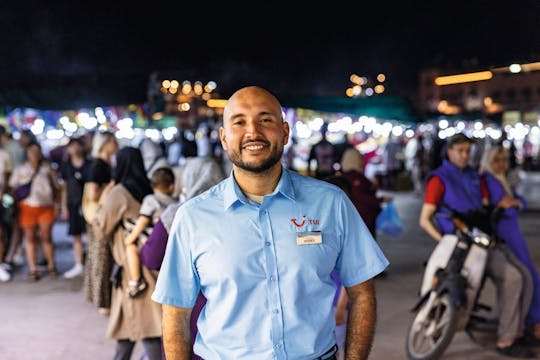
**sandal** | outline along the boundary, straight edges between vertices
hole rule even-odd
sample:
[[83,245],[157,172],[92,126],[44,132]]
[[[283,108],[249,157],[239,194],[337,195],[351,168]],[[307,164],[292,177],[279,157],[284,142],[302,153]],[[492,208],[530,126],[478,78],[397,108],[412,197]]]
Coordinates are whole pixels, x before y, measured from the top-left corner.
[[59,274],[56,268],[52,268],[54,269],[49,269],[48,274],[50,275],[48,276],[54,277],[58,277],[59,275]]
[[40,278],[40,277],[37,271],[30,271],[28,274],[28,280],[31,282],[35,282],[39,280]]

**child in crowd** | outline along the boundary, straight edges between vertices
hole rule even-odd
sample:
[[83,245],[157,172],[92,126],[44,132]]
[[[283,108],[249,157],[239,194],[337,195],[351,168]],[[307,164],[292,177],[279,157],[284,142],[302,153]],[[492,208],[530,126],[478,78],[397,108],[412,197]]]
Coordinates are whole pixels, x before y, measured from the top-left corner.
[[153,194],[146,195],[143,199],[137,220],[134,224],[124,224],[129,233],[125,239],[127,268],[129,277],[128,286],[128,292],[129,296],[134,297],[146,289],[146,284],[141,274],[141,264],[139,256],[139,250],[150,233],[149,229],[158,221],[163,210],[169,205],[178,201],[172,196],[175,186],[175,177],[173,171],[168,167],[160,167],[152,175],[150,180],[153,190]]

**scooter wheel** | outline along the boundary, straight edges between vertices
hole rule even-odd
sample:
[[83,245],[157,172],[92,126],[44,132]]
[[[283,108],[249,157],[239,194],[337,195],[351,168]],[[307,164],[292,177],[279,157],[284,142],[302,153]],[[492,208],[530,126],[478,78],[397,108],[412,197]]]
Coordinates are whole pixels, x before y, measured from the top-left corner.
[[445,293],[438,296],[434,293],[435,298],[426,301],[415,314],[415,316],[408,330],[406,341],[406,351],[409,360],[432,360],[439,359],[445,351],[451,342],[456,331],[458,316],[457,311],[449,294]]

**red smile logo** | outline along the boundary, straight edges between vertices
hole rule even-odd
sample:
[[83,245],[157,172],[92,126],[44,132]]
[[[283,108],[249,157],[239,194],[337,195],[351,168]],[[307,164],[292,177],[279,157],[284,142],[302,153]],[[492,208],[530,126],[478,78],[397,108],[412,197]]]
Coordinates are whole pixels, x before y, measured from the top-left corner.
[[306,219],[306,215],[304,215],[303,214],[301,223],[297,223],[296,218],[291,218],[291,222],[297,227],[301,227],[304,226]]

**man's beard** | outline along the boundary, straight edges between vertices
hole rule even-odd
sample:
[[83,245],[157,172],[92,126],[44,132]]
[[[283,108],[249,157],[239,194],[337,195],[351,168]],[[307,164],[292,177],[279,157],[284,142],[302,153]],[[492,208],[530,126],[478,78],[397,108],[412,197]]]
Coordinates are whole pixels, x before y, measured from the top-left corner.
[[234,165],[243,170],[255,173],[262,173],[268,170],[281,160],[283,152],[283,148],[275,147],[271,152],[270,156],[261,163],[256,166],[255,162],[243,161],[241,154],[242,150],[238,151],[230,151],[228,155],[230,160]]

